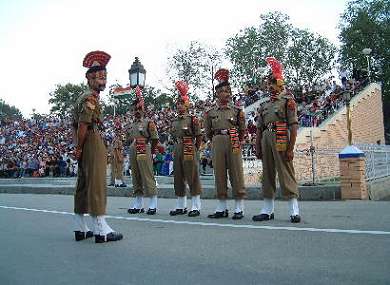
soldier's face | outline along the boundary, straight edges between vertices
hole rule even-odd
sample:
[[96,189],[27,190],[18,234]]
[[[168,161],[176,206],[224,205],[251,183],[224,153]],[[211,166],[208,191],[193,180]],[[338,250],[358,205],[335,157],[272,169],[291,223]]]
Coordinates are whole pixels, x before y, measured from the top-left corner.
[[135,116],[137,119],[141,119],[143,115],[143,111],[141,110],[136,110],[135,112]]
[[281,87],[279,86],[275,83],[269,83],[268,88],[268,89],[271,94],[279,94],[281,91]]
[[178,113],[180,114],[184,114],[185,113],[187,108],[186,107],[183,101],[177,101],[176,105]]
[[224,86],[216,90],[216,94],[220,104],[226,104],[231,101],[231,90],[229,86]]
[[107,73],[105,70],[101,70],[91,74],[88,81],[91,88],[92,89],[96,91],[102,91],[104,90],[106,86],[107,77]]

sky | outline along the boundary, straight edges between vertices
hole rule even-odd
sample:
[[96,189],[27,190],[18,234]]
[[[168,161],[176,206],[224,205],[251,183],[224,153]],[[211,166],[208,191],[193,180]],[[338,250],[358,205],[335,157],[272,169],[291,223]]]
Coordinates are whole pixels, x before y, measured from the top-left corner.
[[167,58],[179,47],[183,47],[192,40],[196,40],[219,49],[223,48],[226,39],[237,33],[243,28],[260,24],[260,14],[272,11],[280,11],[289,15],[294,26],[312,31],[324,36],[337,45],[339,15],[345,10],[347,0],[281,0],[277,1],[251,0],[168,0],[162,1],[154,0],[112,0],[108,1],[94,0],[0,0],[0,56],[2,65],[0,71],[0,98],[9,104],[18,107],[25,116],[31,115],[33,109],[40,113],[48,113],[50,109],[48,103],[49,93],[55,90],[56,84],[79,83],[84,82],[85,69],[82,65],[83,56],[93,50],[102,50],[108,52],[112,57],[108,65],[108,86],[116,81],[125,86],[128,82],[128,70],[137,55],[147,71],[146,79],[147,84],[163,89],[167,84]]

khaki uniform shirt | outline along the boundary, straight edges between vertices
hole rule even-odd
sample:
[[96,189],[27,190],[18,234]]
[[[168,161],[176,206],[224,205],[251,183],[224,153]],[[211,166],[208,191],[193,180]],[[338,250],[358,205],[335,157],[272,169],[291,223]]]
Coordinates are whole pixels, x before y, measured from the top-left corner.
[[130,143],[134,141],[134,139],[143,137],[147,139],[147,141],[154,140],[158,140],[158,134],[157,129],[155,123],[151,120],[143,118],[139,121],[134,122],[130,127],[127,133],[127,138]]
[[81,122],[86,123],[90,127],[97,129],[101,126],[103,119],[101,106],[99,101],[96,97],[92,95],[92,91],[90,89],[86,92],[76,100],[73,116],[73,125],[76,130],[78,127],[78,123]]
[[264,130],[269,123],[273,123],[279,121],[287,122],[287,126],[288,125],[298,124],[297,111],[296,104],[293,96],[288,94],[284,91],[273,101],[270,99],[261,104],[258,110],[257,129]]
[[213,108],[206,112],[205,125],[205,130],[207,137],[211,139],[214,134],[214,131],[218,130],[236,128],[240,137],[240,140],[242,140],[245,133],[246,128],[245,123],[245,117],[244,113],[241,109],[237,107],[229,104],[226,108],[222,108],[218,106],[213,107]]
[[192,116],[185,114],[187,115],[182,116],[178,116],[176,120],[173,122],[172,127],[172,132],[171,132],[174,138],[179,139],[177,138],[189,137],[193,137],[193,138],[201,135],[201,130],[198,118],[194,116]]

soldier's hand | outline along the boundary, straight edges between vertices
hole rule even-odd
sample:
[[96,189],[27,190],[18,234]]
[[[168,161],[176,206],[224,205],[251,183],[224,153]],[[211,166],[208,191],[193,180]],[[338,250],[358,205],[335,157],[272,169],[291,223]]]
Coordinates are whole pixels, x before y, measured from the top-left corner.
[[287,150],[286,153],[286,160],[288,161],[292,161],[294,157],[294,153],[293,150]]
[[256,148],[256,157],[261,160],[262,160],[262,149],[260,148]]

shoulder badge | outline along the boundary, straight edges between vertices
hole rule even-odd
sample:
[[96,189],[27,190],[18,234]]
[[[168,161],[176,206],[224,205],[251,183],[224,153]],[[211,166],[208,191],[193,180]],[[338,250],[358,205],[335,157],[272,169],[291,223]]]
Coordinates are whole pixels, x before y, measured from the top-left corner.
[[295,100],[294,100],[290,98],[289,100],[288,98],[287,105],[288,110],[293,111],[295,111],[296,107],[296,105]]
[[93,95],[92,95],[85,97],[85,102],[87,107],[92,110],[94,110],[96,106],[97,100]]
[[148,122],[148,126],[150,130],[151,131],[156,131],[156,127],[155,123],[151,120]]

